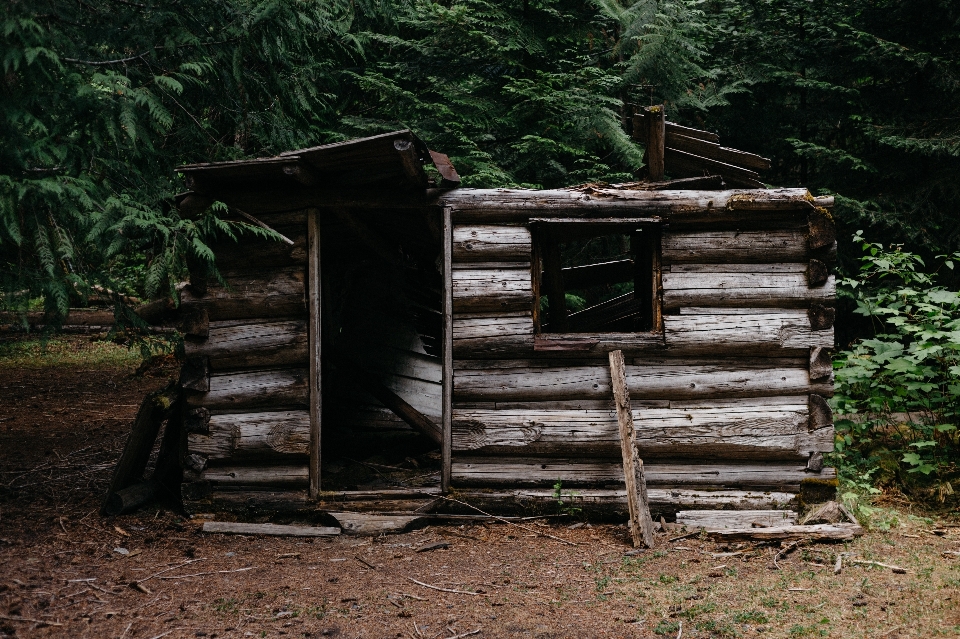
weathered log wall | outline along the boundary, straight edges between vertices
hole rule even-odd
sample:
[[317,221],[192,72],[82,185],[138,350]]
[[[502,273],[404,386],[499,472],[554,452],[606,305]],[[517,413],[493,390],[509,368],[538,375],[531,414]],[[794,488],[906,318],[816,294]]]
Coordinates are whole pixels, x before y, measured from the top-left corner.
[[[802,190],[632,194],[490,191],[454,193],[448,199],[453,208],[454,381],[452,482],[460,488],[545,486],[610,487],[622,482],[617,423],[605,353],[623,349],[639,447],[653,495],[667,488],[696,490],[765,490],[789,497],[806,477],[833,478],[832,468],[811,475],[807,461],[833,449],[833,425],[823,398],[833,394],[828,352],[833,346],[831,306],[836,282],[826,269],[832,257],[833,231],[826,200],[815,200]],[[662,333],[538,333],[535,279],[539,271],[530,222],[535,219],[576,220],[581,227],[609,224],[625,217],[647,216],[668,223],[661,232]]]

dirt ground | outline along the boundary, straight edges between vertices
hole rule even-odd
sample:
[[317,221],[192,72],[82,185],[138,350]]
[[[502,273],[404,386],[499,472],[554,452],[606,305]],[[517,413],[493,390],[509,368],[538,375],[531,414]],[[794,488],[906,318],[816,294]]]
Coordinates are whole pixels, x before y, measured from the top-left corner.
[[[888,531],[876,530],[851,544],[804,546],[774,562],[778,547],[750,544],[722,546],[695,538],[671,542],[661,534],[656,550],[632,553],[624,527],[571,521],[529,522],[534,529],[568,540],[570,545],[504,524],[434,526],[404,534],[375,538],[345,537],[312,540],[202,534],[198,523],[161,504],[114,520],[98,516],[98,503],[143,394],[166,383],[169,367],[134,377],[137,358],[114,346],[76,337],[55,341],[42,351],[36,344],[0,343],[0,637],[100,637],[148,639],[187,637],[308,637],[449,639],[453,637],[886,637],[960,637],[960,529],[955,522],[901,514]],[[903,575],[882,567],[854,564],[851,560],[876,561],[905,568]],[[850,553],[842,573],[834,575],[833,563],[838,553]],[[426,551],[442,541],[448,546]]]

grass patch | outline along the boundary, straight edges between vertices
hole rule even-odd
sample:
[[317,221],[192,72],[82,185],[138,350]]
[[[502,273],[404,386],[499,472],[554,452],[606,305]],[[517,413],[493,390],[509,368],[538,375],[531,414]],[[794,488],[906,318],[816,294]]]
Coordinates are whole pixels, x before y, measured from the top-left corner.
[[77,368],[92,367],[118,368],[135,367],[141,363],[141,356],[138,351],[106,341],[92,341],[88,338],[75,338],[71,339],[58,337],[49,339],[33,339],[0,343],[0,366],[4,367],[26,369],[36,369],[70,367]]

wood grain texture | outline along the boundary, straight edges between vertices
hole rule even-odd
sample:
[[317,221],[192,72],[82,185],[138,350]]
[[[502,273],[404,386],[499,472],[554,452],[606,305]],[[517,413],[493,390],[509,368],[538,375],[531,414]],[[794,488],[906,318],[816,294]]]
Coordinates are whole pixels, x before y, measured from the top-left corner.
[[[620,461],[611,459],[553,458],[502,458],[462,457],[458,455],[453,459],[453,481],[456,486],[552,486],[559,480],[563,486],[596,486],[610,484],[617,486],[624,483],[624,471]],[[800,482],[810,477],[804,463],[779,463],[775,462],[748,464],[714,463],[670,463],[650,461],[644,465],[646,483],[651,487],[764,489],[794,492],[800,490]],[[832,478],[836,476],[835,469],[827,468],[817,477]]]
[[208,468],[201,473],[202,481],[210,482],[212,487],[223,486],[270,486],[292,488],[307,488],[309,484],[309,470],[307,462],[300,465],[254,466],[220,466]]
[[243,368],[304,365],[308,359],[307,321],[301,320],[289,321],[264,322],[254,321],[238,325],[233,322],[210,322],[207,340],[200,342],[188,338],[183,342],[186,356],[207,356],[212,371],[221,371]]
[[[749,398],[738,400],[684,401],[670,402],[670,407],[632,407],[640,455],[652,459],[668,457],[731,459],[807,460],[811,451],[830,452],[833,447],[833,427],[828,425],[809,430],[807,397],[784,397],[780,398]],[[616,455],[620,449],[616,412],[613,406],[583,408],[555,407],[552,401],[518,407],[513,406],[488,408],[454,407],[453,422],[453,448],[455,452],[510,456],[523,455]]]
[[[678,510],[709,509],[749,510],[782,508],[794,502],[796,494],[791,492],[769,491],[672,489],[650,488],[648,494],[652,510],[674,513]],[[556,494],[552,488],[532,488],[505,490],[475,490],[465,489],[457,492],[461,499],[481,507],[496,508],[498,504],[503,508],[511,506],[522,508],[556,507]],[[624,489],[595,489],[585,488],[575,491],[577,495],[563,495],[564,503],[569,506],[587,509],[593,507],[615,508],[621,512],[626,512],[626,498]]]
[[202,394],[188,394],[187,404],[192,407],[205,407],[210,410],[226,410],[263,408],[308,407],[308,369],[297,368],[217,374],[210,377],[210,391]]
[[530,310],[534,302],[530,269],[460,269],[454,266],[452,272],[453,311],[457,313],[465,312]]
[[691,530],[703,528],[707,530],[716,530],[732,528],[748,528],[755,527],[757,523],[762,527],[793,525],[797,523],[798,513],[792,510],[754,510],[732,511],[691,510],[676,512],[676,523],[685,526]]
[[307,460],[310,452],[310,415],[308,411],[277,411],[234,414],[210,415],[206,433],[187,433],[187,449],[189,454],[200,454],[212,461],[232,460],[243,461]]
[[833,329],[815,330],[811,328],[807,311],[800,309],[779,309],[766,312],[743,313],[735,311],[730,314],[718,309],[715,314],[705,314],[664,316],[665,340],[669,352],[688,354],[705,353],[804,354],[812,347],[832,348],[834,338]]
[[798,272],[790,272],[786,269],[764,268],[768,265],[752,265],[752,272],[745,272],[720,265],[678,265],[663,273],[663,309],[669,312],[685,306],[704,307],[736,307],[807,308],[812,303],[829,302],[835,298],[835,277],[830,275],[824,285],[811,288],[808,284],[805,264],[798,264]]
[[490,261],[494,262],[531,261],[532,243],[530,230],[523,226],[471,225],[461,225],[453,227],[452,250],[452,257],[455,262],[477,262]]
[[807,258],[806,234],[802,229],[766,230],[764,231],[682,231],[664,230],[662,237],[662,257],[664,265],[686,263],[700,263],[705,264],[734,263],[801,262]]

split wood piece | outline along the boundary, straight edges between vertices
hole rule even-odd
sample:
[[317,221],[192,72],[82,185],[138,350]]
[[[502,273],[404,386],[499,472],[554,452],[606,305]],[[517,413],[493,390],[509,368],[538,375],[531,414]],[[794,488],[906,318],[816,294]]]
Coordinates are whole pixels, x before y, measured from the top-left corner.
[[410,426],[438,444],[442,443],[442,429],[429,418],[408,403],[392,390],[383,384],[372,375],[341,356],[338,360],[338,366],[344,369],[361,389],[367,392]]
[[630,519],[630,530],[634,546],[652,548],[654,543],[652,519],[650,513],[642,461],[638,455],[629,394],[626,382],[623,352],[618,350],[610,353],[609,358],[613,395],[616,403],[626,492]]
[[149,394],[142,402],[123,451],[117,464],[101,506],[101,512],[106,514],[107,505],[112,495],[141,480],[152,449],[164,420],[169,417],[180,395],[179,389],[172,385],[162,390]]
[[250,535],[284,536],[303,537],[316,537],[335,536],[341,534],[341,529],[334,527],[322,527],[299,525],[281,525],[265,523],[219,522],[208,522],[203,523],[202,531],[206,533],[216,533]]
[[832,410],[824,397],[817,394],[811,394],[809,397],[809,412],[810,418],[808,430],[812,432],[822,428],[831,427],[833,424],[833,417]]
[[309,469],[307,464],[296,466],[219,466],[207,468],[200,475],[201,481],[208,482],[212,486],[262,486],[267,487],[272,486],[294,488],[306,488],[309,484]]
[[264,322],[246,321],[240,325],[236,322],[214,322],[208,325],[208,335],[206,341],[198,342],[188,339],[184,341],[184,350],[188,358],[202,356],[208,357],[210,369],[218,371],[245,368],[265,368],[279,366],[305,365],[309,359],[308,336],[308,323],[304,320]]
[[823,470],[824,466],[824,461],[822,452],[811,452],[806,467],[807,471],[820,474]]
[[714,264],[776,263],[803,262],[808,259],[806,233],[800,229],[774,229],[763,231],[715,230],[679,230],[665,229],[662,236],[662,260],[665,265],[685,263]]
[[407,531],[424,519],[418,515],[389,515],[368,513],[328,511],[328,514],[338,522],[344,534],[353,535],[367,535],[376,536],[382,534],[393,534]]
[[208,392],[210,389],[210,370],[208,358],[204,355],[188,355],[185,359],[184,363],[181,368],[179,383],[184,390],[202,392]]
[[820,524],[818,525],[803,525],[781,526],[765,528],[747,528],[707,531],[707,536],[714,539],[725,541],[770,541],[774,540],[787,541],[850,541],[864,534],[864,530],[861,526],[854,524]]
[[308,402],[308,384],[309,374],[306,369],[295,368],[218,374],[211,375],[209,393],[190,393],[186,399],[189,407],[205,407],[209,410],[228,410],[264,408],[279,409],[286,407],[306,407]]
[[698,529],[702,528],[708,531],[736,528],[740,529],[761,527],[765,528],[796,524],[798,515],[794,510],[745,510],[739,511],[705,510],[703,511],[681,511],[676,513],[676,523],[691,528]]
[[443,284],[441,309],[442,313],[441,378],[441,490],[446,492],[451,488],[453,392],[454,369],[453,330],[454,313],[453,306],[453,276],[454,230],[451,208],[445,207],[442,212],[442,245],[443,249],[442,276]]
[[[310,415],[308,411],[282,411],[211,415],[208,410],[202,430],[198,430],[203,418],[198,415],[194,420],[188,419],[187,452],[203,455],[211,460],[254,460],[271,461],[301,459],[310,455]],[[195,424],[191,429],[188,424]]]
[[643,160],[647,166],[647,177],[654,182],[663,181],[665,172],[664,161],[665,131],[665,113],[664,104],[645,108],[643,121],[646,126],[646,137],[645,142],[646,152]]
[[844,505],[834,501],[829,501],[822,504],[812,506],[809,512],[801,519],[800,523],[804,525],[811,524],[834,524],[842,522],[845,520],[850,523],[859,524],[855,516]]
[[322,320],[325,314],[322,313],[321,244],[321,229],[320,212],[312,207],[308,212],[308,276],[307,288],[309,325],[308,330],[309,365],[308,388],[309,428],[308,450],[309,458],[309,496],[314,499],[318,496],[321,486],[322,380]]

